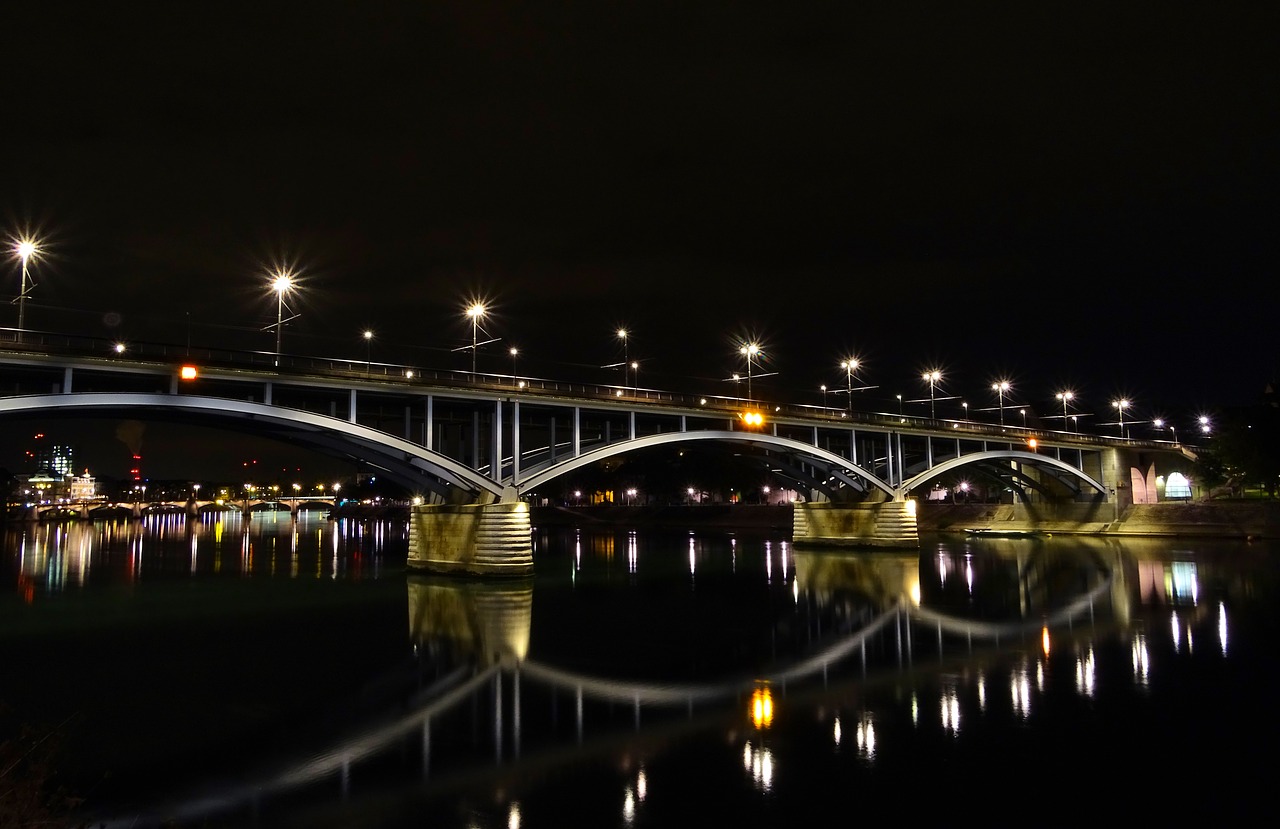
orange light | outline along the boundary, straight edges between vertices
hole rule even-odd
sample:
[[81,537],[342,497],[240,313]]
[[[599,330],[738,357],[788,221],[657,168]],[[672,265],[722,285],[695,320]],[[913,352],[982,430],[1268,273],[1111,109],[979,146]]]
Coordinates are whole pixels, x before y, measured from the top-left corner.
[[1036,449],[1038,444],[1036,438],[1030,438],[1027,442],[1029,449],[1034,452]]
[[742,412],[739,416],[746,427],[751,428],[759,428],[763,426],[764,420],[763,414],[757,411]]
[[179,375],[182,380],[193,380],[197,378],[198,372],[196,366],[185,365],[181,367]]
[[773,700],[770,688],[766,687],[756,688],[753,693],[749,707],[749,716],[756,729],[767,728],[771,725],[774,714]]

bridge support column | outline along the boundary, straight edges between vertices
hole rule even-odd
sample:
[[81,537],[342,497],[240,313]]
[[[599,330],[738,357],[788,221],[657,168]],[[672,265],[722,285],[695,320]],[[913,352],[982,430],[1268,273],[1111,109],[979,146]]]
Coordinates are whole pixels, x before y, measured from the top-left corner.
[[918,548],[919,542],[914,499],[876,503],[843,504],[830,502],[794,504],[793,519],[793,543],[798,546],[874,547],[889,548]]
[[420,571],[492,576],[530,576],[533,571],[531,528],[528,505],[521,501],[485,504],[432,504],[412,507],[410,518],[408,568]]

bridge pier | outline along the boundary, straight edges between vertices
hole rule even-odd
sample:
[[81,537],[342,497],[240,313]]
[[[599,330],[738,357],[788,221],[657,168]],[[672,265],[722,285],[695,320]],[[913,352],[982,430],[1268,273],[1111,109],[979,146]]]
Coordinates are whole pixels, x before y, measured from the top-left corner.
[[523,500],[484,504],[435,504],[414,506],[410,514],[408,568],[420,571],[489,576],[530,576],[533,571],[530,518],[528,506]]
[[795,503],[793,510],[793,543],[798,546],[876,547],[885,548],[919,548],[915,503],[912,498],[878,503],[845,504],[828,502],[813,502]]

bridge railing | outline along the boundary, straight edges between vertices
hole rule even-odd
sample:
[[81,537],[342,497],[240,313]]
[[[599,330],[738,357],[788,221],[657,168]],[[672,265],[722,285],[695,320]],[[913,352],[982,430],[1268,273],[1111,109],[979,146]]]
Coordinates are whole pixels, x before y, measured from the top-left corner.
[[1032,438],[1068,441],[1077,445],[1107,446],[1168,447],[1168,442],[1102,436],[1023,426],[1003,426],[967,420],[933,419],[898,413],[867,412],[806,404],[767,402],[720,394],[691,394],[620,384],[597,384],[560,381],[536,377],[425,368],[410,365],[341,358],[134,341],[122,347],[117,340],[95,336],[0,328],[0,348],[13,353],[38,356],[158,362],[176,368],[188,363],[203,368],[251,369],[302,378],[326,378],[395,384],[405,390],[426,387],[491,394],[505,393],[535,400],[540,398],[575,401],[605,401],[679,408],[725,417],[731,421],[747,407],[760,409],[773,418],[823,422],[825,426],[871,426],[889,430],[917,430],[937,436],[942,431],[972,439],[983,438],[1018,444]]

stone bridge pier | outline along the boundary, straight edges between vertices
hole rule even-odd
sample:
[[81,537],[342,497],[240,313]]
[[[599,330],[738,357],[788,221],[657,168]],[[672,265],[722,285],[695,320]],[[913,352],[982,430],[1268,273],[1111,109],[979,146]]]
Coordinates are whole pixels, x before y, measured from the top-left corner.
[[859,503],[807,502],[794,504],[793,519],[793,543],[798,546],[919,548],[915,500],[910,498],[879,503]]
[[414,505],[410,514],[408,567],[417,571],[483,576],[530,576],[533,572],[530,513],[527,502],[517,501],[470,504],[434,504]]

